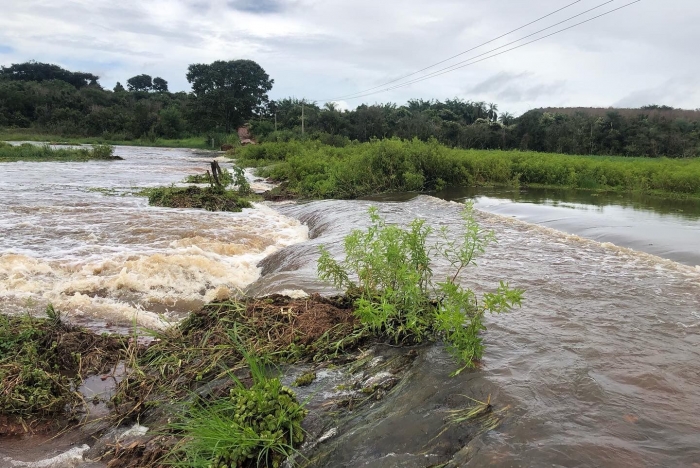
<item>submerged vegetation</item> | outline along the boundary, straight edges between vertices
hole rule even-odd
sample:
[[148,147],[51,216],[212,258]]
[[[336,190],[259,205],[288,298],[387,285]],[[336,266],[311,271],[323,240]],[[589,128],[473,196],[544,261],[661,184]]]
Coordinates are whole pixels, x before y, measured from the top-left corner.
[[[239,212],[244,208],[251,208],[250,197],[250,186],[245,177],[242,169],[234,167],[232,173],[226,169],[220,170],[217,165],[218,172],[216,178],[208,171],[204,174],[190,175],[185,179],[185,183],[199,184],[204,183],[211,184],[207,187],[190,186],[186,187],[162,187],[146,189],[140,193],[148,197],[150,205],[163,207],[178,208],[196,208],[211,211],[220,211]],[[226,189],[233,185],[236,189]]]
[[44,161],[81,161],[100,160],[104,161],[121,160],[122,158],[114,155],[113,147],[106,145],[95,145],[91,149],[83,148],[53,148],[48,145],[36,145],[28,143],[17,145],[12,145],[0,141],[0,162],[31,161],[37,162]]
[[143,192],[148,196],[149,204],[155,206],[175,208],[195,208],[204,209],[210,211],[220,211],[239,212],[243,209],[252,207],[249,200],[232,190],[227,190],[221,187],[205,187],[192,186],[188,187],[163,187],[147,189]]
[[237,164],[259,167],[258,175],[286,182],[285,192],[304,198],[352,198],[384,192],[439,190],[450,185],[477,185],[546,186],[608,191],[631,191],[666,194],[689,197],[700,197],[700,159],[688,159],[684,160],[582,156],[514,151],[487,151],[450,149],[433,140],[429,141],[388,139],[350,145],[339,148],[311,141],[280,143],[269,143],[243,148],[237,155]]
[[[464,226],[458,239],[452,241],[446,227],[436,232],[422,220],[415,220],[406,228],[386,224],[375,208],[370,209],[371,224],[367,231],[355,230],[345,240],[345,261],[339,262],[332,258],[328,250],[322,248],[318,265],[319,277],[329,280],[338,288],[347,289],[348,297],[354,297],[355,313],[363,327],[376,336],[385,336],[396,343],[413,343],[442,338],[447,342],[448,348],[465,367],[472,367],[483,355],[483,343],[480,334],[485,329],[483,318],[486,312],[501,313],[510,311],[513,306],[521,304],[523,290],[509,288],[503,281],[495,293],[486,293],[480,301],[472,290],[463,288],[457,280],[494,239],[493,233],[483,231],[474,220],[471,206],[467,205],[463,213]],[[432,267],[436,258],[446,262],[452,270],[442,281],[435,280]],[[432,245],[427,242],[430,234],[437,234],[438,240]]]

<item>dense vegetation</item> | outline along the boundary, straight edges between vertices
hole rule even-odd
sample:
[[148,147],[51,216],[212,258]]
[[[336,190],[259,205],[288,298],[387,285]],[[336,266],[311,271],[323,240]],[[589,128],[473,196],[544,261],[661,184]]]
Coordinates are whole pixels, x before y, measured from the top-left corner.
[[[467,149],[513,149],[571,154],[661,157],[700,157],[700,112],[653,105],[637,109],[534,109],[517,118],[507,112],[500,112],[497,104],[455,98],[442,101],[410,100],[406,105],[386,104],[362,105],[351,111],[340,111],[333,102],[322,106],[292,98],[269,101],[267,94],[274,83],[258,64],[248,59],[189,65],[186,77],[192,85],[192,92],[169,92],[166,79],[141,74],[126,80],[127,88],[118,82],[113,91],[102,89],[95,74],[69,71],[55,65],[31,62],[0,68],[0,125],[1,133],[17,134],[20,130],[65,137],[98,138],[105,142],[140,141],[154,143],[159,141],[198,137],[197,141],[189,140],[188,145],[201,146],[205,140],[218,148],[236,127],[249,121],[258,140],[285,141],[308,138],[339,147],[350,141],[368,142],[373,139],[394,138],[427,140],[434,138],[446,146]],[[302,106],[305,132],[302,136]]]
[[[498,105],[455,99],[443,101],[412,100],[402,107],[394,104],[361,105],[352,111],[339,111],[331,102],[322,108],[312,103],[304,103],[306,137],[320,140],[326,144],[343,145],[350,141],[367,142],[374,138],[392,138],[428,140],[434,138],[447,146],[468,149],[515,149],[530,151],[593,155],[692,157],[700,156],[700,112],[674,109],[666,106],[647,106],[640,109],[534,109],[515,119],[509,112],[498,113]],[[301,138],[301,100],[285,99],[271,103],[259,120],[253,121],[254,132],[265,141],[284,141]],[[275,113],[277,122],[275,132]]]
[[325,145],[315,141],[280,143],[267,143],[242,149],[237,154],[239,164],[259,167],[259,175],[286,182],[285,190],[295,196],[309,198],[353,198],[376,193],[398,191],[424,191],[439,190],[449,185],[480,185],[497,184],[564,187],[587,189],[656,192],[685,196],[700,197],[700,159],[667,159],[579,156],[517,151],[465,150],[448,148],[434,140],[427,141],[390,139],[350,144],[343,147]]
[[121,160],[122,158],[118,156],[114,156],[112,147],[104,145],[96,145],[90,149],[84,148],[53,148],[48,145],[44,145],[40,146],[27,143],[21,145],[15,146],[0,141],[0,162],[29,161],[77,161],[100,160],[106,161],[115,160]]
[[6,129],[3,133],[17,133],[17,129],[30,129],[35,133],[73,137],[99,137],[106,141],[127,141],[139,139],[154,143],[159,139],[180,139],[201,135],[218,146],[225,142],[227,134],[250,118],[267,100],[267,92],[273,83],[257,63],[247,60],[227,61],[217,61],[210,65],[198,64],[190,66],[187,78],[193,85],[193,93],[169,93],[167,81],[158,77],[153,79],[148,75],[138,75],[127,80],[128,90],[118,82],[114,91],[103,89],[99,84],[95,75],[71,72],[54,65],[32,62],[0,68],[0,127]]

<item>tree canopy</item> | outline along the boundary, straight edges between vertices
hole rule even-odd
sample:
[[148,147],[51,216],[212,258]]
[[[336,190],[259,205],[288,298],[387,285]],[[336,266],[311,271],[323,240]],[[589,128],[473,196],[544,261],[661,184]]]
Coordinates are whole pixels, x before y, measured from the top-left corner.
[[[600,155],[691,157],[700,157],[700,110],[685,110],[654,104],[637,109],[553,108],[531,110],[518,117],[498,108],[497,104],[459,98],[440,100],[413,99],[402,105],[391,103],[358,106],[354,111],[342,110],[332,102],[323,106],[293,98],[269,101],[267,93],[274,83],[257,63],[247,59],[190,65],[186,78],[192,85],[192,92],[169,93],[166,79],[143,74],[128,79],[129,92],[118,82],[112,91],[100,88],[96,75],[66,70],[57,65],[29,62],[0,68],[0,127],[33,128],[40,132],[70,136],[99,136],[122,140],[141,138],[182,138],[197,135],[213,136],[231,132],[243,122],[251,122],[254,135],[260,140],[284,141],[293,138],[316,138],[339,147],[355,140],[363,142],[376,138],[394,137],[427,141],[433,138],[446,145],[458,148],[531,150],[545,152]],[[304,108],[305,135],[301,136],[302,104]]]
[[272,89],[273,82],[260,65],[250,60],[234,60],[232,61],[217,61],[210,64],[193,64],[188,67],[187,79],[191,84],[198,112],[204,122],[209,126],[221,127],[227,133],[250,118],[268,102],[267,92]]
[[168,82],[162,78],[156,76],[153,80],[152,89],[156,92],[168,92]]
[[97,81],[99,77],[90,73],[76,72],[72,72],[62,68],[57,65],[44,63],[33,61],[13,65],[7,67],[4,66],[0,67],[0,79],[11,81],[40,82],[54,80],[60,80],[68,83],[78,89],[87,86],[99,86]]
[[152,89],[153,85],[152,78],[150,75],[145,74],[141,74],[128,79],[127,82],[127,87],[129,91],[142,91],[146,92]]

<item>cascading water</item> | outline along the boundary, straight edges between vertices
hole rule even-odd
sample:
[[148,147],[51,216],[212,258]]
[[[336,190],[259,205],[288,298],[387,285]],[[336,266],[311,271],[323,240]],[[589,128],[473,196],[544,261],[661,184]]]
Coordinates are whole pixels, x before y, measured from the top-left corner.
[[[501,279],[527,291],[523,307],[508,315],[488,317],[485,358],[480,369],[448,377],[457,366],[438,344],[417,358],[405,381],[378,406],[362,410],[344,427],[341,435],[321,445],[322,466],[424,466],[448,460],[472,435],[445,431],[447,412],[467,403],[463,395],[484,400],[490,395],[496,408],[508,408],[503,425],[472,442],[465,466],[692,466],[700,460],[700,337],[700,271],[694,267],[692,255],[685,255],[686,264],[487,212],[476,212],[482,226],[495,231],[498,240],[462,278],[463,284],[481,292],[495,288]],[[117,148],[126,161],[103,163],[13,163],[0,165],[0,300],[4,311],[19,312],[52,303],[87,324],[103,329],[106,322],[129,323],[135,314],[141,323],[152,326],[176,319],[195,306],[242,288],[255,295],[284,291],[335,292],[315,277],[319,244],[328,245],[333,254],[341,257],[343,236],[368,223],[367,208],[372,203],[389,222],[404,224],[419,216],[433,225],[459,230],[461,204],[427,196],[407,197],[407,201],[328,201],[264,205],[236,214],[147,207],[146,199],[129,195],[135,188],[169,184],[205,170],[209,155],[186,150]],[[674,252],[697,252],[690,235]],[[442,432],[445,445],[426,447],[428,442]],[[689,220],[688,229],[700,232],[696,220]],[[445,274],[445,265],[436,265],[436,277]]]

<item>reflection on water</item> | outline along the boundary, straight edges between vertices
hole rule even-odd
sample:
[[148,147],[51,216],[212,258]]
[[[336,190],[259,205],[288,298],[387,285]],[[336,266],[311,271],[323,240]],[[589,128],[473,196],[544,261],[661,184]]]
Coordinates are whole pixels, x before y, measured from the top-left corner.
[[[560,189],[475,188],[453,187],[434,194],[445,200],[456,201],[473,200],[478,209],[548,227],[601,242],[607,242],[645,252],[692,266],[700,265],[700,203],[696,200],[674,200],[640,194],[596,193],[588,191]],[[413,198],[416,194],[387,194],[370,199],[380,201],[404,201]]]

